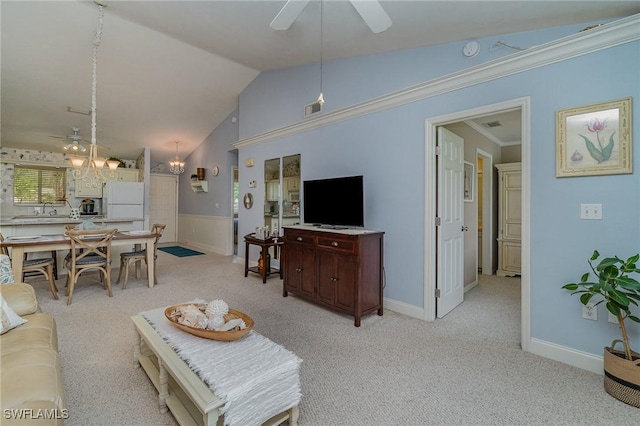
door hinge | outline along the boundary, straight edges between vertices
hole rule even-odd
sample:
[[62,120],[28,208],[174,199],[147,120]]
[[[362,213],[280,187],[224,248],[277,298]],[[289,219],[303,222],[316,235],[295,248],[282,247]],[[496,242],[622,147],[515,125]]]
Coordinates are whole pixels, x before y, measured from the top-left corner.
[[435,220],[435,226],[441,226],[441,219],[440,217],[436,217]]
[[441,154],[441,147],[439,146],[435,146],[435,155],[437,156]]
[[441,297],[440,293],[440,289],[435,289],[435,296],[436,298],[440,298]]

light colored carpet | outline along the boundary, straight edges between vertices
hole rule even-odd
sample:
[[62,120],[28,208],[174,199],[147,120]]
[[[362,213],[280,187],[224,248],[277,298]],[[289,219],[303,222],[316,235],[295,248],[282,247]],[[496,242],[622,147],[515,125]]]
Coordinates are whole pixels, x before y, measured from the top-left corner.
[[603,389],[602,376],[523,352],[519,349],[519,280],[490,277],[465,295],[465,302],[443,319],[428,323],[386,310],[384,316],[370,315],[363,318],[361,328],[354,327],[352,318],[319,307],[292,296],[282,298],[282,282],[275,274],[263,285],[258,275],[243,276],[243,265],[231,263],[231,258],[208,254],[180,259],[159,251],[159,285],[149,290],[144,278],[130,280],[125,290],[114,284],[114,297],[110,299],[96,280],[85,278],[76,286],[72,306],[67,306],[63,293],[64,279],[59,280],[60,300],[53,300],[44,281],[33,281],[42,309],[53,314],[57,322],[64,373],[64,382],[70,416],[67,425],[174,425],[175,421],[170,414],[159,414],[156,391],[141,369],[134,369],[132,360],[134,335],[130,317],[141,311],[186,301],[198,297],[206,299],[222,298],[231,306],[252,315],[258,332],[289,349],[303,359],[301,370],[302,398],[299,423],[303,425],[634,425],[640,424],[640,411],[610,397]]

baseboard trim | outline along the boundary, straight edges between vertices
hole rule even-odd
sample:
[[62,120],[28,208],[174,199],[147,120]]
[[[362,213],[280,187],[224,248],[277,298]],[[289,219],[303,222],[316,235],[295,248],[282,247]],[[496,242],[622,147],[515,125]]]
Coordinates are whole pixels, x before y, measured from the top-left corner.
[[209,252],[225,256],[227,255],[225,251],[221,249],[212,246],[191,241],[184,241],[183,244],[199,249]]
[[[569,365],[601,375],[603,374],[603,356],[598,356],[571,348],[538,339],[532,338],[529,343],[527,352]],[[422,308],[389,298],[384,298],[384,308],[392,311],[418,319],[424,320],[424,311]]]
[[424,320],[424,310],[423,308],[412,305],[392,299],[388,298],[384,298],[384,308],[395,312],[422,320]]
[[532,338],[528,346],[528,352],[566,364],[592,372],[601,375],[603,374],[603,357],[588,353],[564,346],[534,338]]

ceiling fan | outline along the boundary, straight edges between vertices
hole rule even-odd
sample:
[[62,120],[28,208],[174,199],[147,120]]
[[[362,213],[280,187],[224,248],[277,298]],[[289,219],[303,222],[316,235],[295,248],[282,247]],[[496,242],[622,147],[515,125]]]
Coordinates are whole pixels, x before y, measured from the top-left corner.
[[[73,134],[66,136],[49,136],[57,139],[66,139],[71,141],[64,146],[63,145],[63,150],[75,153],[83,153],[87,151],[87,147],[80,143],[84,138],[79,134],[80,128],[76,127],[72,127]],[[100,144],[99,145],[101,148],[110,149],[110,148]]]
[[[391,26],[392,22],[390,18],[377,0],[350,0],[351,3],[371,30],[375,34],[385,31]],[[311,0],[288,0],[287,2],[269,25],[275,30],[287,30],[293,23],[309,2]]]

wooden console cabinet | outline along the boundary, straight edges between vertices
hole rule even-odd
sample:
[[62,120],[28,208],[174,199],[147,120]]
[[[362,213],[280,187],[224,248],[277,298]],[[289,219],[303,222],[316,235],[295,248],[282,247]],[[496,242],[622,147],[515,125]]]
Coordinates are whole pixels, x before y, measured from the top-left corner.
[[375,311],[382,317],[383,313],[383,232],[376,232],[360,230],[340,230],[320,229],[309,226],[301,226],[284,227],[284,273],[283,296],[286,297],[290,291],[303,298],[329,308],[355,316],[354,325],[359,328],[362,315]]

